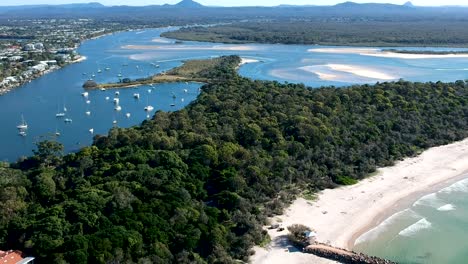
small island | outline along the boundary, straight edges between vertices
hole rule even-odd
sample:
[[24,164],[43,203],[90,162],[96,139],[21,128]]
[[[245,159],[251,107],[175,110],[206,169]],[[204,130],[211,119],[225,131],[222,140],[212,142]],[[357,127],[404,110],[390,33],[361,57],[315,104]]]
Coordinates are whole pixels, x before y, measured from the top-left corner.
[[160,73],[149,77],[136,79],[124,78],[119,82],[115,83],[107,83],[99,84],[91,80],[86,81],[83,85],[83,88],[88,90],[99,89],[126,88],[159,83],[184,82],[193,82],[210,83],[223,81],[230,76],[232,76],[232,69],[235,69],[241,62],[241,58],[237,56],[223,56],[221,57],[213,58],[209,59],[185,61],[182,65],[166,72]]

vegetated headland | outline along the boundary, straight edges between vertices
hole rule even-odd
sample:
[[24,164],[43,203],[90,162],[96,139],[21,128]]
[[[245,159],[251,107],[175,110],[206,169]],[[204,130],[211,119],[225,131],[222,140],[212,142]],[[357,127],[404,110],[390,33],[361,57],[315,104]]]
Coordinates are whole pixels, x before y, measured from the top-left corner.
[[468,121],[466,117],[468,94],[468,83],[461,81],[450,83],[435,82],[417,83],[403,81],[351,86],[347,88],[328,87],[313,89],[300,84],[253,80],[239,76],[236,70],[241,59],[236,56],[228,56],[202,74],[215,80],[206,82],[197,99],[182,110],[171,112],[157,111],[153,118],[131,128],[112,128],[106,136],[96,136],[92,146],[63,156],[61,144],[51,141],[40,142],[34,155],[12,164],[3,164],[0,170],[0,188],[2,203],[9,205],[0,208],[0,246],[19,249],[45,263],[106,263],[115,261],[166,263],[235,263],[251,258],[253,246],[269,240],[267,231],[263,229],[269,218],[280,214],[299,195],[356,183],[376,171],[377,167],[389,166],[406,157],[414,156],[431,147],[450,143],[468,137]]
[[227,69],[235,67],[241,63],[241,59],[236,56],[224,56],[215,58],[200,60],[192,60],[186,61],[180,66],[163,73],[157,74],[153,76],[145,78],[141,78],[133,80],[128,78],[123,78],[117,83],[109,83],[99,84],[93,81],[88,81],[83,84],[83,88],[88,89],[102,89],[125,88],[133,87],[137,86],[161,83],[180,82],[199,82],[204,83],[226,81],[226,73],[218,69]]

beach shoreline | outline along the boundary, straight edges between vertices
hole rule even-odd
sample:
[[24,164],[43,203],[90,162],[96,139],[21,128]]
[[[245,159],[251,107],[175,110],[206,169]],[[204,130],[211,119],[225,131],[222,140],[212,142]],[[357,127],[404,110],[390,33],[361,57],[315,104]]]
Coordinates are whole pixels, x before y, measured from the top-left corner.
[[[317,233],[317,241],[341,248],[352,250],[355,242],[359,237],[380,224],[394,214],[408,208],[416,201],[426,194],[435,192],[468,177],[468,138],[460,141],[446,145],[431,148],[414,157],[407,158],[390,167],[379,168],[376,174],[359,182],[354,185],[324,190],[318,193],[318,198],[312,202],[301,198],[296,199],[285,211],[283,215],[271,219],[271,223],[280,223],[284,228],[293,224],[302,224],[313,228]],[[284,248],[273,247],[267,252],[263,252],[258,256],[253,258],[255,264],[268,262],[255,260],[272,260],[273,256],[277,256]],[[269,234],[273,241],[279,237],[287,235],[287,231],[278,232],[269,230]],[[301,263],[298,258],[298,262],[291,259],[290,263]]]

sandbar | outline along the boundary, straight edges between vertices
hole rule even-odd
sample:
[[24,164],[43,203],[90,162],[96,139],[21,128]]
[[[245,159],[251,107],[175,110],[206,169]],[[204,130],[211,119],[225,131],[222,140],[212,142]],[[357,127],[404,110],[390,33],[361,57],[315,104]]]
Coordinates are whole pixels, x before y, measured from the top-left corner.
[[412,59],[440,59],[463,58],[468,58],[468,54],[420,54],[402,53],[387,51],[383,51],[379,49],[367,48],[318,48],[314,49],[308,49],[308,52],[323,53],[346,54],[356,54],[364,56],[380,57],[387,58]]

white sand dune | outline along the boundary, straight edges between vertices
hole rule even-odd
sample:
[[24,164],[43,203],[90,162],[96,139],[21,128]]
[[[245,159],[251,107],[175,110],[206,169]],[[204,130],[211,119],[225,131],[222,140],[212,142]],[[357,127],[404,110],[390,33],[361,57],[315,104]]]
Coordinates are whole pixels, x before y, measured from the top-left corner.
[[[318,201],[311,202],[301,198],[297,199],[285,212],[285,214],[271,220],[280,223],[285,227],[294,224],[303,224],[313,228],[317,231],[317,240],[323,242],[327,242],[339,247],[352,248],[356,239],[362,234],[373,228],[398,211],[410,206],[420,197],[428,193],[436,191],[468,176],[468,137],[467,139],[448,145],[432,148],[415,157],[406,159],[393,166],[379,169],[378,174],[351,186],[325,190],[319,193]],[[253,257],[253,263],[305,263],[302,255],[298,254],[297,259],[291,253],[287,262],[281,262],[286,248],[272,244],[269,251],[261,250]],[[274,231],[268,231],[273,241],[286,234],[286,231],[278,232]]]
[[151,42],[158,43],[163,43],[167,44],[172,43],[174,42],[168,39],[162,38],[155,38],[151,40],[153,41]]

